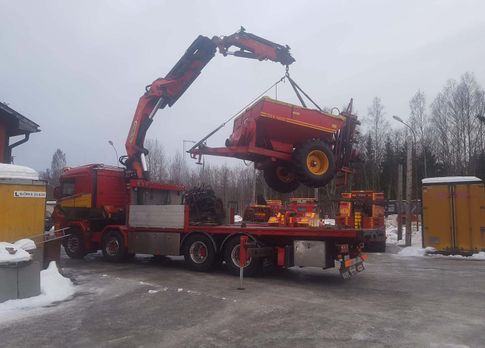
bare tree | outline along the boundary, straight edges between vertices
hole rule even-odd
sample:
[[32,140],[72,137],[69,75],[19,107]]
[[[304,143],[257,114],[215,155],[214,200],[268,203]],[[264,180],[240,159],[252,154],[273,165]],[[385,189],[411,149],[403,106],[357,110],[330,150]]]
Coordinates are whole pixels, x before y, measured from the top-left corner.
[[50,181],[49,184],[54,187],[58,185],[59,185],[59,179],[63,171],[63,170],[66,166],[66,156],[64,152],[60,149],[57,149],[53,155],[51,163],[51,167],[49,173],[48,172]]
[[447,174],[474,174],[476,163],[476,159],[483,151],[483,134],[481,125],[477,116],[483,112],[485,103],[484,91],[476,81],[472,74],[466,73],[460,79],[459,83],[453,80],[448,81],[445,86],[432,103],[432,117],[431,121],[433,126],[435,149],[438,159],[448,166]]
[[164,151],[163,145],[156,139],[147,139],[145,143],[146,148],[149,150],[149,154],[147,157],[147,165],[148,165],[150,180],[158,182],[164,182],[168,180],[168,175],[167,168],[169,164]]
[[368,116],[366,121],[369,125],[368,133],[373,151],[372,166],[373,164],[372,177],[372,188],[375,189],[379,186],[379,178],[378,173],[380,173],[385,151],[385,141],[390,128],[389,123],[385,118],[384,108],[380,98],[376,97],[373,100],[371,105],[368,109]]

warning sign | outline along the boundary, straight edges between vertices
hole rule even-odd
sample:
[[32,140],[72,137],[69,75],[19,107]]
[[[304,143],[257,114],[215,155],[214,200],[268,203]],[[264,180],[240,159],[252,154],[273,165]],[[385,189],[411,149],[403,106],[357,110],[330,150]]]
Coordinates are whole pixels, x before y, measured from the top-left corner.
[[46,198],[46,192],[25,191],[14,191],[14,197],[17,198]]

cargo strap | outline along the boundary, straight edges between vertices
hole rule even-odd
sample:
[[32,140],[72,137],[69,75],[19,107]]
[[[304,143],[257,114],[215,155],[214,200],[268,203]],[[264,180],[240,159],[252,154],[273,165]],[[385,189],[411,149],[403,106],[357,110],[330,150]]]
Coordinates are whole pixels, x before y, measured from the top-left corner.
[[289,71],[289,67],[287,64],[286,68],[285,75],[278,80],[247,104],[240,110],[229,118],[216,128],[193,145],[187,152],[190,153],[194,150],[200,147],[205,145],[206,140],[216,133],[228,123],[240,114],[263,96],[269,91],[274,88],[277,88],[277,85],[284,82],[287,78],[291,85],[302,105],[302,106],[306,108],[306,105],[300,93],[301,92],[319,111],[323,111],[318,104],[310,98],[310,96],[304,91],[301,88],[290,76]]

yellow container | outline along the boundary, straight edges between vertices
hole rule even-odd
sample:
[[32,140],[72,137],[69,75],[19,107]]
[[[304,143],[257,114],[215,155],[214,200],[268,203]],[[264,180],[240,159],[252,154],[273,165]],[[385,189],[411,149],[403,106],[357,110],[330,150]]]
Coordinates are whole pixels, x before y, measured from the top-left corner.
[[41,180],[36,180],[21,178],[21,179],[13,177],[11,178],[0,177],[0,241],[13,242],[23,238],[30,238],[37,242],[42,241],[44,230],[45,207],[46,193],[46,182]]
[[464,254],[475,253],[485,249],[485,189],[482,180],[475,177],[444,177],[440,178],[431,178],[423,179],[423,246],[436,248],[438,252],[451,253],[460,253]]

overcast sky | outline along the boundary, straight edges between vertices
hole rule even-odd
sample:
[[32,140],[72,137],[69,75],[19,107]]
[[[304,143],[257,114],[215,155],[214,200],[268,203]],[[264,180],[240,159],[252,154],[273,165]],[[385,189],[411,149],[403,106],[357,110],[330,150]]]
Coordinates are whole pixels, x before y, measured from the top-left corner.
[[[296,61],[291,67],[292,77],[323,107],[343,106],[352,97],[359,115],[364,118],[374,96],[381,97],[389,123],[397,126],[391,117],[396,114],[406,119],[409,112],[408,101],[419,88],[425,92],[429,104],[449,78],[458,79],[465,71],[473,72],[479,83],[485,86],[485,1],[295,1],[82,1],[0,1],[0,100],[40,125],[42,132],[32,136],[30,141],[14,150],[15,162],[41,170],[49,167],[52,155],[58,147],[65,151],[70,166],[97,162],[115,164],[115,155],[107,140],[113,140],[120,154],[125,152],[124,143],[138,100],[147,84],[166,75],[198,34],[209,36],[233,34],[242,25],[250,32],[281,44],[288,44]],[[285,74],[281,64],[217,55],[194,83],[172,108],[159,111],[147,137],[159,139],[169,155],[182,150],[184,139],[197,141]],[[233,128],[231,123],[210,141],[209,146],[221,146]],[[277,90],[280,100],[297,103],[287,83]]]

